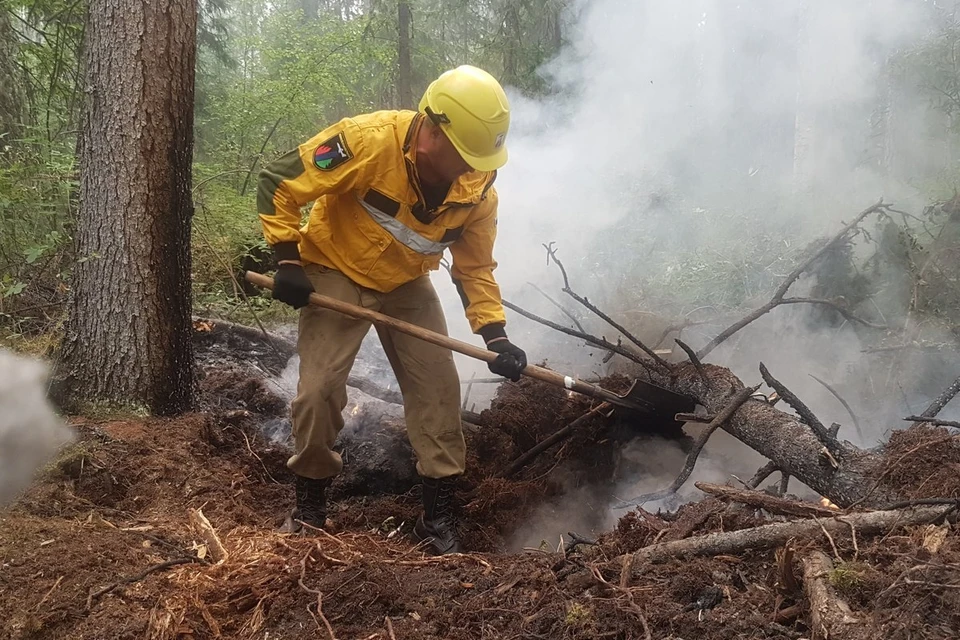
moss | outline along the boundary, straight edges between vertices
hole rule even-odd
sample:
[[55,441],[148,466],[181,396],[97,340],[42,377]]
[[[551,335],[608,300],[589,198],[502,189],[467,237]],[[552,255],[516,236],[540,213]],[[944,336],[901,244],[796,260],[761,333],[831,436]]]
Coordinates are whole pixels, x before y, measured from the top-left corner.
[[829,582],[833,588],[842,593],[847,594],[851,594],[856,592],[862,587],[864,580],[864,576],[869,567],[859,562],[841,562],[830,573],[828,577]]
[[590,608],[584,606],[579,603],[575,602],[568,606],[564,622],[567,626],[574,627],[578,627],[582,626],[591,619],[592,615]]

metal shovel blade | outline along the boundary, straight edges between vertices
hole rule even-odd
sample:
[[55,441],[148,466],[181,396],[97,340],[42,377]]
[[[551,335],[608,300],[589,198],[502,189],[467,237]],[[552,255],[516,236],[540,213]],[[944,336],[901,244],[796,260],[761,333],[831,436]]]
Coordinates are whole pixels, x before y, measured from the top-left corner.
[[643,413],[656,418],[674,420],[674,416],[678,413],[694,412],[697,403],[692,397],[672,391],[655,384],[641,380],[635,380],[626,393],[620,397],[625,401],[622,406],[632,405],[648,408]]

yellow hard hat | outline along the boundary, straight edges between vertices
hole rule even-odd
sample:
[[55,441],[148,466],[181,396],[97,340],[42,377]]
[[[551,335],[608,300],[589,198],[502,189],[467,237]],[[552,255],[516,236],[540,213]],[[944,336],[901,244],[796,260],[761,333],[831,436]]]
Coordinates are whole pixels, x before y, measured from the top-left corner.
[[507,162],[507,150],[505,142],[510,120],[509,105],[505,94],[499,82],[487,72],[469,65],[463,65],[445,72],[427,87],[418,108],[438,124],[465,161],[477,171],[491,171],[501,167]]

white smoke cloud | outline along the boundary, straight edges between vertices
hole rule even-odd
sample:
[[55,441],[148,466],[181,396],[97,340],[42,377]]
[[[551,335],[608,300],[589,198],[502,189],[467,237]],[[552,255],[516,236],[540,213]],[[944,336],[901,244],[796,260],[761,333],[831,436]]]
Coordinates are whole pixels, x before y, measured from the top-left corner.
[[[781,244],[791,255],[812,239],[837,231],[840,223],[882,196],[908,210],[925,199],[913,186],[930,167],[912,160],[934,154],[924,99],[900,95],[895,115],[882,111],[889,101],[888,61],[931,32],[935,10],[945,3],[887,0],[836,2],[825,0],[746,1],[696,0],[685,2],[598,0],[570,6],[570,46],[541,70],[557,90],[545,99],[529,99],[509,90],[513,111],[509,161],[497,181],[501,207],[496,255],[500,264],[497,275],[506,297],[558,320],[563,318],[525,284],[532,280],[563,299],[559,270],[547,264],[541,243],[556,241],[576,289],[622,320],[625,288],[643,311],[676,316],[679,293],[639,288],[643,278],[684,272],[690,256],[707,256],[700,262],[708,269],[764,243]],[[556,346],[542,329],[508,311],[509,333],[536,360],[577,367],[577,355]],[[434,277],[444,302],[452,334],[474,342],[446,273]],[[485,365],[458,358],[462,378],[485,374]],[[584,376],[597,367],[597,358],[583,358],[578,361]],[[735,274],[745,281],[778,277],[773,273]],[[885,130],[876,125],[880,113],[886,113]],[[611,330],[595,323],[590,328],[609,335]]]
[[0,507],[14,499],[29,483],[37,468],[49,459],[62,446],[72,440],[72,435],[52,409],[46,398],[46,387],[47,369],[45,364],[0,350],[0,421]]

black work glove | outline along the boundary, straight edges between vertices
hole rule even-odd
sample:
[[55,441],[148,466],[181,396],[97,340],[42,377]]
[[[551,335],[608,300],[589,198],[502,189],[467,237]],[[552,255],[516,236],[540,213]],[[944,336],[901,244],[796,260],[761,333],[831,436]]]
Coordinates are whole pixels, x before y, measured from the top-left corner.
[[273,298],[290,305],[296,309],[306,306],[309,301],[309,295],[315,291],[313,286],[301,265],[293,263],[284,263],[279,265],[274,277]]
[[522,370],[527,366],[527,358],[525,352],[507,339],[503,325],[486,325],[479,332],[485,340],[490,351],[499,354],[495,361],[488,363],[489,370],[493,373],[507,378],[515,382],[520,380]]

